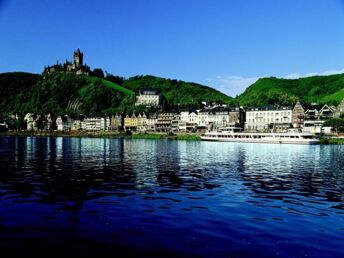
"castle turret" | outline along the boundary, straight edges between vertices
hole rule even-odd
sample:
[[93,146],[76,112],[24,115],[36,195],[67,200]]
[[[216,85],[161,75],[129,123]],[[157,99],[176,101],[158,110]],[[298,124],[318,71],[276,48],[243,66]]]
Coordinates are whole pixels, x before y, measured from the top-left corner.
[[83,64],[83,54],[78,47],[77,51],[74,52],[74,60],[75,68],[80,68]]

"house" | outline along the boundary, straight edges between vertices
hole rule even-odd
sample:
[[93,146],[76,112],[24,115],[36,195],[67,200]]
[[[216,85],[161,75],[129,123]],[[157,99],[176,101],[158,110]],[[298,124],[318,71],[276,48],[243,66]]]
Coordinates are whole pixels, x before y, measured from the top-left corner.
[[97,118],[99,117],[94,117],[92,118],[85,118],[81,124],[81,128],[82,130],[91,131],[105,131],[109,129],[110,123],[110,119],[109,117],[103,118],[104,117]]
[[295,104],[295,105],[292,111],[292,124],[294,128],[302,128],[304,124],[304,120],[305,112],[304,108],[302,106],[299,101]]
[[113,131],[117,131],[121,130],[123,124],[122,121],[122,116],[120,114],[116,114],[116,115],[111,117],[110,121],[109,130]]
[[143,115],[140,114],[138,115],[137,120],[137,131],[144,132],[146,131],[147,119],[147,117],[145,113],[141,114]]
[[156,131],[168,132],[171,131],[172,125],[172,121],[174,118],[174,113],[170,112],[163,112],[158,114],[156,124]]
[[303,131],[312,133],[317,134],[325,133],[326,134],[331,132],[331,128],[329,127],[323,127],[323,123],[327,120],[334,117],[336,112],[336,108],[333,106],[325,105],[321,107],[321,106],[315,104],[311,104],[307,109],[305,112],[304,120],[304,124]]
[[72,121],[70,117],[67,115],[63,116],[58,116],[56,120],[57,130],[60,131],[67,131],[71,130],[72,125]]
[[200,111],[198,112],[197,121],[197,126],[199,127],[203,127],[205,128],[209,126],[209,112],[207,111]]
[[34,126],[37,124],[34,123],[35,119],[34,118],[34,114],[32,113],[27,113],[24,117],[24,121],[26,122],[27,126],[27,130],[30,131],[36,130],[38,129]]
[[228,111],[228,119],[227,126],[238,127],[244,129],[245,121],[245,114],[246,114],[242,107],[237,107],[234,109],[232,109]]
[[213,128],[216,129],[220,129],[225,127],[228,126],[229,120],[228,111],[227,111],[223,109],[215,109],[212,113],[212,114],[209,118],[209,123],[211,123]]
[[138,120],[134,112],[130,117],[127,113],[127,115],[124,119],[124,128],[125,130],[136,131],[138,123]]
[[181,120],[181,115],[177,113],[174,116],[172,121],[171,122],[171,131],[174,132],[179,132],[179,126],[182,121]]
[[146,131],[155,131],[156,129],[155,127],[157,119],[157,114],[155,113],[151,113],[153,114],[149,114],[147,118],[146,125]]

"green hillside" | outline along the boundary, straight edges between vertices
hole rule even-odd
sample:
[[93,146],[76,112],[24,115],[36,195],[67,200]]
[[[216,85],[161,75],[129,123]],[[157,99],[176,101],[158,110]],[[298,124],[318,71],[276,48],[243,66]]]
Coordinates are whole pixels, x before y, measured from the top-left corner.
[[299,100],[304,103],[310,103],[315,102],[321,104],[330,104],[337,105],[344,97],[344,74],[335,74],[337,75],[322,76],[318,76],[296,79],[280,79],[273,77],[260,79],[255,83],[246,89],[245,92],[238,96],[238,99],[241,105],[250,106],[256,106],[272,104],[281,104],[283,105],[292,104]]
[[17,113],[22,115],[28,112],[41,113],[51,113],[55,115],[67,113],[72,114],[81,114],[113,113],[124,108],[125,105],[131,104],[135,102],[134,92],[116,84],[103,79],[82,75],[78,75],[67,73],[56,73],[43,75],[45,76],[26,73],[5,73],[0,75],[0,89],[3,94],[0,95],[0,115],[14,114]]
[[[107,80],[103,79],[101,79],[103,85],[111,89],[113,89],[123,93],[126,95],[135,94],[134,92],[117,84]],[[96,79],[98,78],[94,78],[92,79]]]
[[197,105],[204,101],[208,103],[232,103],[234,99],[212,88],[198,84],[190,82],[186,82],[178,80],[174,80],[168,79],[152,76],[146,75],[148,76],[135,76],[123,81],[122,86],[128,89],[136,92],[139,90],[148,89],[152,89],[160,91],[169,104],[176,106],[178,105],[183,106],[193,105],[191,104]]

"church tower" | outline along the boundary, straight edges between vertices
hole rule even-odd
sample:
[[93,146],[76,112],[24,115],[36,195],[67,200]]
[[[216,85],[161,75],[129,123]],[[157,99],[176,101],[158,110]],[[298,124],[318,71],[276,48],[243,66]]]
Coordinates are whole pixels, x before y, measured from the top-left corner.
[[80,68],[83,64],[83,54],[78,47],[77,51],[74,52],[74,62],[75,68]]

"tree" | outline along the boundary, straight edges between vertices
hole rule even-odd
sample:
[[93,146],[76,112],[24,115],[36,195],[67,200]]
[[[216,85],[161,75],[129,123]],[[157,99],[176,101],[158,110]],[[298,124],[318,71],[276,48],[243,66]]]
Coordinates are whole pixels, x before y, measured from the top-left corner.
[[324,122],[323,126],[329,126],[335,129],[336,132],[339,133],[344,132],[344,119],[340,118],[332,118],[334,119],[329,119]]
[[104,73],[102,69],[100,68],[96,68],[91,72],[91,76],[97,77],[100,78],[104,78]]

